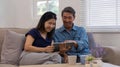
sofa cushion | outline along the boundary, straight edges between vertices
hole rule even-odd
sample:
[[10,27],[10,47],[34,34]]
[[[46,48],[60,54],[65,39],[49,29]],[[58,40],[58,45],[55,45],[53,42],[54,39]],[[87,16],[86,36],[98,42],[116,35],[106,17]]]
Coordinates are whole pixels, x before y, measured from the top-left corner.
[[25,38],[24,34],[17,33],[9,30],[7,30],[5,34],[4,40],[1,53],[1,63],[7,64],[11,64],[18,65],[19,61],[19,58],[22,51],[25,39]]
[[29,29],[21,28],[0,28],[0,62],[1,60],[1,51],[3,43],[4,37],[6,30],[10,30],[15,31],[15,32],[24,34],[28,32],[30,29],[29,27]]

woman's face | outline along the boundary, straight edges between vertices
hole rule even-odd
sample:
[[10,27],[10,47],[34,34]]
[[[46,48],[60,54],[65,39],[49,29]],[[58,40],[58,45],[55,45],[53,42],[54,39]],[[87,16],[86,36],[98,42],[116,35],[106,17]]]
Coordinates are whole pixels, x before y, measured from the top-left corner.
[[45,24],[45,31],[48,32],[52,31],[55,27],[56,25],[56,20],[54,19],[50,19],[46,21]]

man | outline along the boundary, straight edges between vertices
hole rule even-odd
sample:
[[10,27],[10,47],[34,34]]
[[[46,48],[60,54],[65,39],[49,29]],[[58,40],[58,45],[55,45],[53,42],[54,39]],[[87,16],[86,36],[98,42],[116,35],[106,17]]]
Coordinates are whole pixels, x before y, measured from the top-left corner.
[[[63,22],[63,26],[58,29],[55,31],[54,40],[56,42],[61,42],[64,44],[60,44],[60,49],[59,47],[60,53],[63,57],[65,59],[62,61],[66,62],[68,61],[67,59],[67,55],[76,55],[78,60],[76,61],[79,62],[79,59],[80,55],[88,54],[90,53],[88,43],[88,37],[86,32],[84,28],[82,27],[75,26],[73,22],[75,19],[75,10],[71,7],[67,7],[62,10],[62,14],[61,14]],[[69,47],[66,48],[66,47],[65,43],[69,43],[67,42],[71,43],[72,41],[73,45],[71,48]]]

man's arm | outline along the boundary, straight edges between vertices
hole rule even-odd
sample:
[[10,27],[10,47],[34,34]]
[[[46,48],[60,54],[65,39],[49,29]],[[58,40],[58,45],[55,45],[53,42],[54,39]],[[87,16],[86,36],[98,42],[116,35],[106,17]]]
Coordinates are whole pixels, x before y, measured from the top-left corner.
[[88,43],[88,37],[86,32],[84,28],[83,29],[82,27],[80,32],[78,32],[78,35],[81,37],[77,39],[73,39],[77,42],[78,48],[77,46],[77,51],[81,51],[82,49],[89,48]]

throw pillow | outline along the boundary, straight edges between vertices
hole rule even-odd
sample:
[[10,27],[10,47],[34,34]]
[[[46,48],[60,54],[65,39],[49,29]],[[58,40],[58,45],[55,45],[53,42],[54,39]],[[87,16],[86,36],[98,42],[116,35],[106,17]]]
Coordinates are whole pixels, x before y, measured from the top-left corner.
[[7,30],[5,34],[4,40],[1,53],[1,63],[9,64],[18,65],[19,61],[19,58],[22,51],[25,39],[25,38],[24,34],[17,33],[13,31]]

